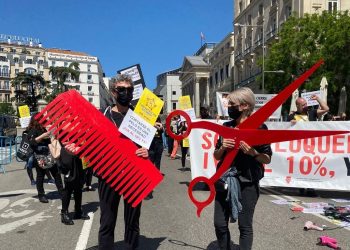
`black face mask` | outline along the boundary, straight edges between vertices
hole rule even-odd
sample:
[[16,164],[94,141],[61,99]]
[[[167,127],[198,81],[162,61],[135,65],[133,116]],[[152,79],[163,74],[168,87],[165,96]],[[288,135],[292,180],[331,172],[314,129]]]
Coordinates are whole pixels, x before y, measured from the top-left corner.
[[236,107],[229,107],[228,110],[228,114],[231,119],[236,120],[240,117],[243,111],[240,111],[238,107],[238,106]]
[[116,101],[121,105],[125,107],[128,106],[133,98],[133,93],[130,91],[124,91],[120,92],[117,92],[117,94]]

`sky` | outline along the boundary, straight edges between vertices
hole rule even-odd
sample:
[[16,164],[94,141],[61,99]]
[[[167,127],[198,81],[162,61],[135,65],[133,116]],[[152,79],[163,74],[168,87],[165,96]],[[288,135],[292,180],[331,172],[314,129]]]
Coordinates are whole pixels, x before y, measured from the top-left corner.
[[0,33],[4,34],[38,38],[45,48],[57,48],[83,52],[98,57],[106,76],[110,77],[115,76],[117,70],[139,63],[148,89],[154,89],[156,85],[156,77],[161,73],[181,67],[185,56],[194,54],[201,46],[201,32],[205,35],[205,42],[220,42],[232,30],[233,14],[233,0],[96,0],[2,0],[0,19]]

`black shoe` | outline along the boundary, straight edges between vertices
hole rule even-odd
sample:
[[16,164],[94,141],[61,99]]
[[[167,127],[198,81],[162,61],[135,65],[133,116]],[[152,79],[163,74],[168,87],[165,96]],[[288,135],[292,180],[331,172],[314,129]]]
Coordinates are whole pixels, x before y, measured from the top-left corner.
[[73,219],[76,219],[89,220],[90,218],[88,215],[82,212],[75,212]]
[[39,196],[39,201],[42,203],[48,203],[48,200],[46,196],[45,195],[43,196]]
[[85,189],[85,191],[95,191],[96,189],[91,186],[87,186]]
[[68,212],[62,212],[61,215],[61,222],[66,225],[74,225],[74,223],[70,217],[69,218]]
[[148,200],[153,199],[153,194],[151,193],[143,199]]

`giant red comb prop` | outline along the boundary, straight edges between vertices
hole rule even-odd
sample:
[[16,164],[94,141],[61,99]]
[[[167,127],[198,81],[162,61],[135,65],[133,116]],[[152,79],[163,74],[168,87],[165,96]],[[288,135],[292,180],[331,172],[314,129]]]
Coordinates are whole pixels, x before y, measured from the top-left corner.
[[58,139],[63,143],[67,142],[74,143],[78,149],[75,154],[86,159],[93,168],[97,175],[102,178],[125,199],[135,207],[160,183],[163,177],[159,171],[149,160],[138,157],[135,154],[137,146],[119,132],[113,123],[87,101],[75,90],[71,90],[57,96],[49,105],[35,117],[44,127],[50,126],[49,130],[53,132]]
[[[284,130],[258,130],[259,126],[294,92],[324,61],[321,60],[312,67],[301,76],[289,85],[281,92],[248,118],[236,128],[230,128],[209,122],[204,121],[192,122],[189,116],[184,111],[176,110],[170,113],[166,120],[167,132],[168,130],[170,136],[177,140],[183,139],[189,135],[192,129],[198,128],[211,130],[218,133],[225,138],[235,138],[237,146],[228,152],[221,166],[211,178],[200,176],[192,180],[188,188],[188,194],[191,200],[197,208],[197,216],[200,216],[201,211],[212,202],[215,196],[215,191],[214,184],[229,168],[238,151],[238,146],[240,141],[244,141],[252,146],[262,144],[267,144],[285,141],[339,134],[350,132],[348,131],[306,131]],[[184,117],[187,122],[187,129],[185,133],[181,135],[176,135],[171,131],[170,126],[171,119],[176,115],[180,115]],[[197,201],[193,195],[193,187],[200,182],[204,182],[210,187],[210,194],[206,201]]]

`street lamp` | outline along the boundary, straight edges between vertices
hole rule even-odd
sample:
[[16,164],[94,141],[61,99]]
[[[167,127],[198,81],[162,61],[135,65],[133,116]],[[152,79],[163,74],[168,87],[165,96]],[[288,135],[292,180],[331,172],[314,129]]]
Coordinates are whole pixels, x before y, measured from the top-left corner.
[[265,31],[264,24],[260,25],[248,25],[237,23],[233,25],[237,27],[261,27],[262,29],[262,91],[264,94],[265,90],[265,81],[264,77],[265,69]]

